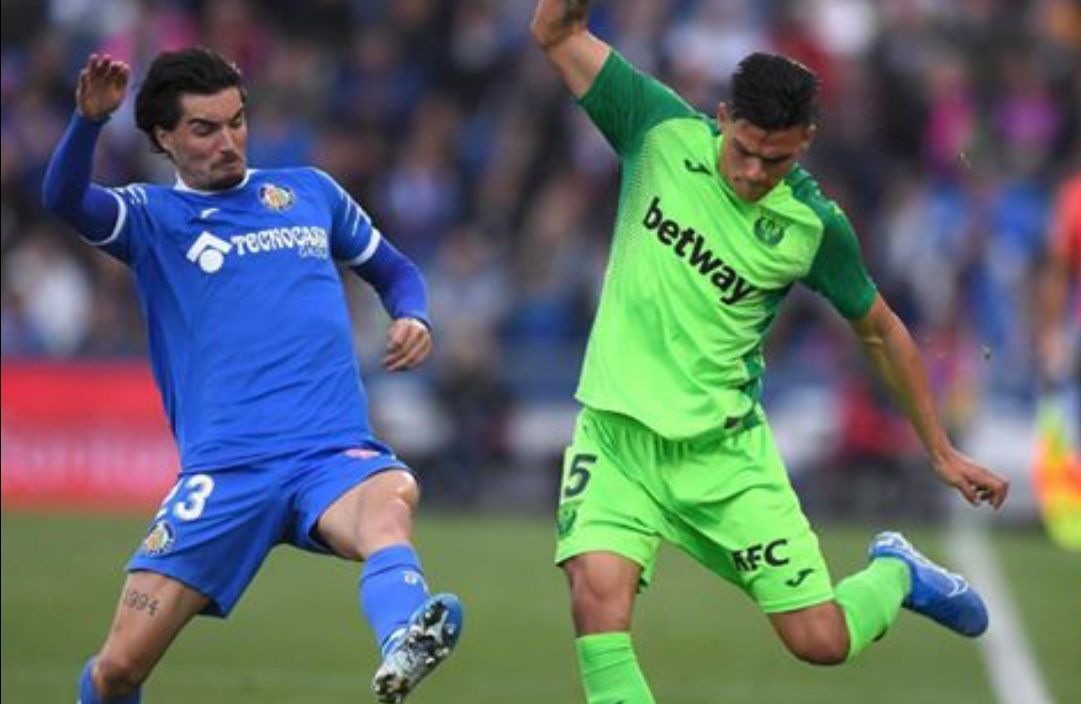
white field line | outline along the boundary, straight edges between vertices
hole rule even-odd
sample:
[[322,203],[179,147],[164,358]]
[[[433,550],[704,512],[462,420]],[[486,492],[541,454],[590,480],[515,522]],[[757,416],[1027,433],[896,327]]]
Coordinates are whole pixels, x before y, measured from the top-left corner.
[[979,640],[981,651],[993,690],[1000,704],[1053,704],[1030,647],[1023,627],[994,552],[989,543],[985,529],[974,521],[966,520],[954,522],[947,531],[947,543],[952,563],[977,589],[984,599],[990,614],[990,628]]

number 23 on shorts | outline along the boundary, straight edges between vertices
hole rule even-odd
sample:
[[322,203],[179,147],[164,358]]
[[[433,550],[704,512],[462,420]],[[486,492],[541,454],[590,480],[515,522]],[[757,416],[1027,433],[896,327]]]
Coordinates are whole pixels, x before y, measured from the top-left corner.
[[179,492],[183,491],[183,499],[172,505],[172,514],[177,518],[184,521],[195,520],[201,516],[206,506],[207,501],[214,489],[214,479],[208,474],[198,474],[188,477],[182,477],[173,487],[162,502],[160,509],[155,516],[155,520],[163,518],[169,511],[170,504]]

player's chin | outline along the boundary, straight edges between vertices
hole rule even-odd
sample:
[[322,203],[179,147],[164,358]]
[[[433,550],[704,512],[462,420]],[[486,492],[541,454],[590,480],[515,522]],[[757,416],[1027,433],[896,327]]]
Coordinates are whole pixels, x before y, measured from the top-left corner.
[[750,203],[756,202],[766,195],[770,190],[766,188],[749,186],[744,188],[741,192],[737,192],[741,199]]
[[245,162],[241,161],[220,168],[213,174],[211,182],[210,190],[219,190],[231,188],[239,184],[243,179],[246,172]]

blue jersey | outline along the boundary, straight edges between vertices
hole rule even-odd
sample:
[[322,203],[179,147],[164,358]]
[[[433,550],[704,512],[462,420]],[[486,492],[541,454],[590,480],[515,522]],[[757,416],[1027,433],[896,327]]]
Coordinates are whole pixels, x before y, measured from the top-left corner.
[[356,447],[370,437],[366,400],[352,343],[351,328],[344,292],[333,260],[360,266],[379,246],[380,234],[361,207],[328,175],[316,169],[251,170],[238,186],[224,191],[204,192],[178,186],[132,185],[112,190],[121,208],[113,233],[95,244],[127,264],[135,274],[141,307],[148,326],[150,362],[178,445],[184,471],[225,468],[308,448]]

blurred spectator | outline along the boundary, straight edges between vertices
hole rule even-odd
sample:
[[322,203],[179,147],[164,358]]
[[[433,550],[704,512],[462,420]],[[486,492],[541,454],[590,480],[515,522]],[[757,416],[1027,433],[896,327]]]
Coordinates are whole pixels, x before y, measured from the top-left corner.
[[40,225],[30,231],[24,244],[3,261],[5,288],[9,287],[23,312],[15,319],[22,319],[28,329],[27,341],[40,342],[43,353],[54,356],[71,355],[79,350],[90,327],[91,307],[93,292],[86,272],[58,240],[63,235]]
[[450,425],[445,450],[432,459],[433,471],[430,475],[422,475],[422,480],[434,488],[430,495],[460,504],[474,503],[479,497],[479,485],[485,468],[502,466],[507,457],[507,426],[511,411],[511,398],[500,372],[500,347],[485,328],[463,325],[442,336],[434,383],[438,402]]

